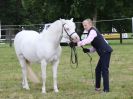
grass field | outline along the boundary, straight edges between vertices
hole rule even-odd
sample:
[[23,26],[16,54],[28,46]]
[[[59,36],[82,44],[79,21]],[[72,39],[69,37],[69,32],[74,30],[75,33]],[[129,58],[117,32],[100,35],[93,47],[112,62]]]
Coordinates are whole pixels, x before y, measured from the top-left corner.
[[[41,91],[42,84],[35,84],[29,81],[30,89],[29,91],[22,89],[21,82],[21,69],[20,67],[13,48],[8,47],[8,45],[0,45],[0,99],[133,99],[133,46],[133,40],[128,41],[126,40],[125,39],[124,44],[119,44],[119,41],[109,41],[110,44],[114,50],[112,54],[110,66],[110,92],[106,94],[101,91],[100,93],[96,93],[94,90],[94,84],[93,82],[94,78],[92,79],[91,69],[88,56],[82,52],[81,48],[77,48],[79,65],[76,69],[71,68],[71,66],[76,66],[74,65],[70,65],[70,51],[69,47],[63,47],[62,46],[63,50],[58,70],[58,79],[59,93],[54,93],[53,91],[53,87],[52,82],[53,84],[52,75],[52,66],[50,65],[47,66],[47,80],[46,84],[47,94],[42,94]],[[98,59],[98,55],[95,53],[91,54],[91,55],[93,59],[92,62],[93,76],[94,74],[95,66],[96,66]],[[41,81],[41,78],[40,65],[36,64],[31,66],[33,69],[37,74]]]

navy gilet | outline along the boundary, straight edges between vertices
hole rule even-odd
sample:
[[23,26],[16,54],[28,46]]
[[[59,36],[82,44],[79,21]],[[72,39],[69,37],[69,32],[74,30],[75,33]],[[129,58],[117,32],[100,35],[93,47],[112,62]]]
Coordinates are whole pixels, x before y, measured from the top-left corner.
[[96,28],[92,27],[91,27],[88,32],[88,36],[91,30],[95,30],[97,34],[97,35],[91,43],[91,44],[96,50],[99,56],[100,55],[101,55],[108,52],[112,52],[113,50],[107,43],[101,34]]

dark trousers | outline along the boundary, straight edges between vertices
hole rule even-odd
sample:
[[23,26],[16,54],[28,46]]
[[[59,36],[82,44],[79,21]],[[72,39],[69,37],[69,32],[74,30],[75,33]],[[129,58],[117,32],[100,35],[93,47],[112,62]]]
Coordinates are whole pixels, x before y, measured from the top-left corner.
[[104,86],[103,91],[109,91],[109,69],[108,71],[109,66],[111,53],[110,52],[106,53],[108,52],[105,53],[101,55],[100,54],[100,58],[96,67],[95,72],[95,76],[96,80],[95,78],[96,82],[95,88],[96,86],[96,88],[100,88],[101,80],[101,75],[103,78],[103,88]]

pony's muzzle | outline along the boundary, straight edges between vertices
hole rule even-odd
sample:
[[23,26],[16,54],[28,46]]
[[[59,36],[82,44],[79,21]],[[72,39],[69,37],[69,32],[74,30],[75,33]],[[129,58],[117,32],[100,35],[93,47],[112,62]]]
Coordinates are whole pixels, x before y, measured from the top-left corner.
[[72,42],[76,43],[80,41],[80,39],[78,35],[76,34],[74,34],[71,39]]

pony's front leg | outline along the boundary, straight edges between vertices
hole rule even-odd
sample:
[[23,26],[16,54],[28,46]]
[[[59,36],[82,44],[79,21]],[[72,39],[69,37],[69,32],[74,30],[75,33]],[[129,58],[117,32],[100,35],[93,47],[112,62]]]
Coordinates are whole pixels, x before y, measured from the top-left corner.
[[59,60],[57,60],[53,62],[53,80],[54,84],[53,82],[54,90],[55,92],[59,92],[57,85],[57,70],[59,62]]
[[46,81],[46,70],[47,62],[44,60],[42,60],[41,63],[42,76],[43,85],[42,88],[42,93],[46,93],[46,89],[45,85]]

